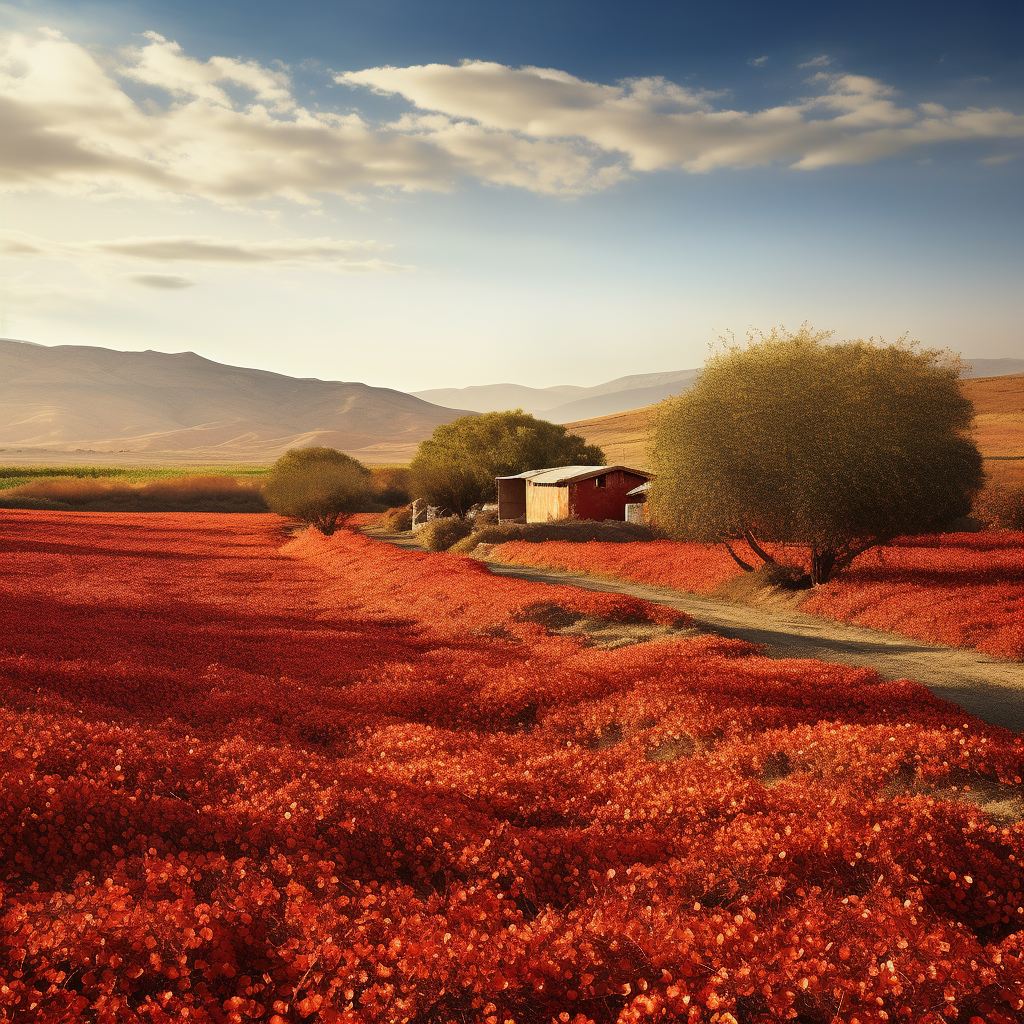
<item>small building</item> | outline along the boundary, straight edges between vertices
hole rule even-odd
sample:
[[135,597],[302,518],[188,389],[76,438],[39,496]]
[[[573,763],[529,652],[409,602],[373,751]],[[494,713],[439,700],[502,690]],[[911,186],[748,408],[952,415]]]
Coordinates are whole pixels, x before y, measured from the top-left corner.
[[648,480],[646,482],[634,488],[627,493],[624,518],[628,522],[643,525],[647,520],[646,505],[652,481]]
[[518,475],[497,478],[498,516],[500,521],[544,522],[572,517],[593,520],[624,520],[628,493],[652,478],[650,473],[622,466],[570,466],[530,471]]

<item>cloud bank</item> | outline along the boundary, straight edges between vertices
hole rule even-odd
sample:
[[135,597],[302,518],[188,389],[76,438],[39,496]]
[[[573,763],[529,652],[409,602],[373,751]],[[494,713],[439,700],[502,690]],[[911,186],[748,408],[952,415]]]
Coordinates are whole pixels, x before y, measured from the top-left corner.
[[[256,242],[221,239],[205,236],[151,236],[72,243],[51,241],[19,233],[12,233],[0,241],[0,255],[84,261],[105,258],[163,263],[182,262],[196,264],[243,265],[318,265],[326,269],[344,272],[391,272],[412,269],[368,255],[391,247],[373,241],[351,241],[326,238]],[[154,287],[176,287],[158,284]]]
[[194,286],[196,282],[179,275],[155,274],[134,274],[129,276],[134,283],[147,287],[160,290],[178,290]]
[[[589,82],[555,69],[513,68],[489,62],[376,68],[336,75],[337,84],[404,99],[412,109],[393,121],[371,122],[357,112],[327,112],[298,104],[288,73],[232,58],[192,59],[176,44],[153,33],[111,67],[57,32],[42,29],[37,35],[11,34],[0,40],[0,187],[95,192],[113,191],[202,197],[233,205],[278,198],[311,204],[324,194],[352,196],[378,189],[446,191],[465,178],[549,194],[573,195],[602,190],[634,174],[663,170],[697,173],[780,164],[805,170],[877,160],[944,143],[1024,137],[1024,117],[999,108],[951,110],[933,103],[901,107],[892,88],[870,77],[819,73],[809,82],[814,95],[760,111],[735,110],[715,104],[717,97],[658,78],[638,78],[611,85]],[[825,57],[808,63],[823,68]]]

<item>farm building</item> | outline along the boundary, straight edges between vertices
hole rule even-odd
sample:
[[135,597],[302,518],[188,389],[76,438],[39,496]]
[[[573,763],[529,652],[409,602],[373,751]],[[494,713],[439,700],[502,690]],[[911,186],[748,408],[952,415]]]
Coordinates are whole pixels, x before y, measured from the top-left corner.
[[646,522],[646,504],[650,490],[651,481],[647,480],[642,484],[634,488],[627,493],[624,517],[626,521],[641,524]]
[[570,466],[530,471],[518,475],[496,478],[499,520],[510,521],[543,522],[571,517],[594,520],[624,520],[628,492],[650,479],[652,474],[622,466]]

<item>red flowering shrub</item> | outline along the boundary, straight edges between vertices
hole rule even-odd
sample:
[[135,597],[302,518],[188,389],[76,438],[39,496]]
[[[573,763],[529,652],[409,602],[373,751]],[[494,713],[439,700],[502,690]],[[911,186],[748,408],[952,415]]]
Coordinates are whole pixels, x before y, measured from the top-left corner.
[[865,553],[841,578],[815,592],[802,607],[807,612],[881,629],[891,629],[915,638],[975,649],[999,656],[1024,659],[1024,533],[1007,531],[995,533],[965,533],[901,539],[892,545]]
[[579,543],[552,541],[541,543],[518,541],[506,542],[493,550],[492,556],[495,561],[590,573],[595,575],[630,579],[641,583],[698,593],[708,593],[738,573],[738,567],[722,546],[663,540],[630,544],[598,542]]
[[640,601],[492,577],[471,559],[405,552],[344,531],[328,539],[310,530],[284,547],[274,517],[3,513],[0,526],[0,802],[0,1021],[398,1022],[741,1022],[1020,1021],[1024,1007],[1024,740],[971,719],[910,681],[882,682],[873,672],[815,662],[766,660],[745,643],[706,636],[602,650],[548,631],[528,609],[541,605],[629,621],[662,614]]
[[[844,622],[895,631],[916,639],[975,649],[997,656],[1024,659],[1024,532],[1007,532],[951,534],[905,538],[863,554],[841,575],[809,595],[800,610]],[[595,543],[579,544],[552,542],[537,544],[516,541],[503,544],[491,553],[495,561],[603,575],[699,593],[709,593],[739,572],[724,548],[666,541],[627,545]]]

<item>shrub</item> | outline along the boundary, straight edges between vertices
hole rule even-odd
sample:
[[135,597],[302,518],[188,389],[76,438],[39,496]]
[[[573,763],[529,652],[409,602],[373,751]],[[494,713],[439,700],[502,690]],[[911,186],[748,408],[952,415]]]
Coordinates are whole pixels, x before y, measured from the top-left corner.
[[435,552],[447,551],[458,541],[468,536],[472,530],[471,524],[457,517],[447,517],[430,521],[417,531],[416,538],[428,551]]
[[646,526],[626,522],[585,520],[569,518],[541,523],[493,523],[474,529],[473,533],[461,540],[449,550],[455,553],[469,554],[481,543],[501,544],[518,540],[533,542],[562,541],[581,543],[596,541],[623,543],[653,540],[653,534]]
[[533,542],[562,541],[581,543],[593,541],[601,541],[613,543],[624,543],[636,541],[648,541],[654,539],[651,531],[647,526],[621,521],[599,521],[569,518],[541,523],[521,524],[519,536],[524,540]]
[[376,493],[376,500],[389,508],[409,504],[412,497],[410,479],[410,469],[406,466],[386,466],[384,467],[372,467],[371,472]]
[[452,553],[469,554],[480,544],[485,543],[498,544],[521,537],[520,528],[515,524],[490,524],[474,530],[471,534],[462,538],[449,549]]
[[499,522],[497,505],[490,505],[488,506],[481,506],[475,514],[471,514],[466,517],[471,519],[475,529],[479,529],[488,526],[494,525]]
[[653,518],[677,540],[689,535],[707,541],[745,540],[754,555],[768,562],[762,543],[798,543],[808,547],[810,576],[815,585],[824,584],[865,550],[901,535],[926,533],[966,513],[983,480],[981,455],[967,433],[974,410],[958,384],[958,365],[934,350],[918,351],[904,340],[888,346],[861,341],[830,343],[832,332],[816,332],[805,325],[793,335],[780,328],[766,335],[754,332],[746,349],[734,344],[708,362],[693,389],[660,405],[652,447],[652,468],[656,475],[650,496]]
[[271,510],[281,515],[297,518],[314,526],[326,535],[332,534],[338,525],[354,513],[364,510],[373,500],[373,483],[370,471],[355,459],[335,449],[324,447],[291,449],[277,461],[264,482],[264,495]]
[[374,524],[380,528],[395,532],[406,532],[412,530],[412,509],[410,504],[402,507],[390,509]]

